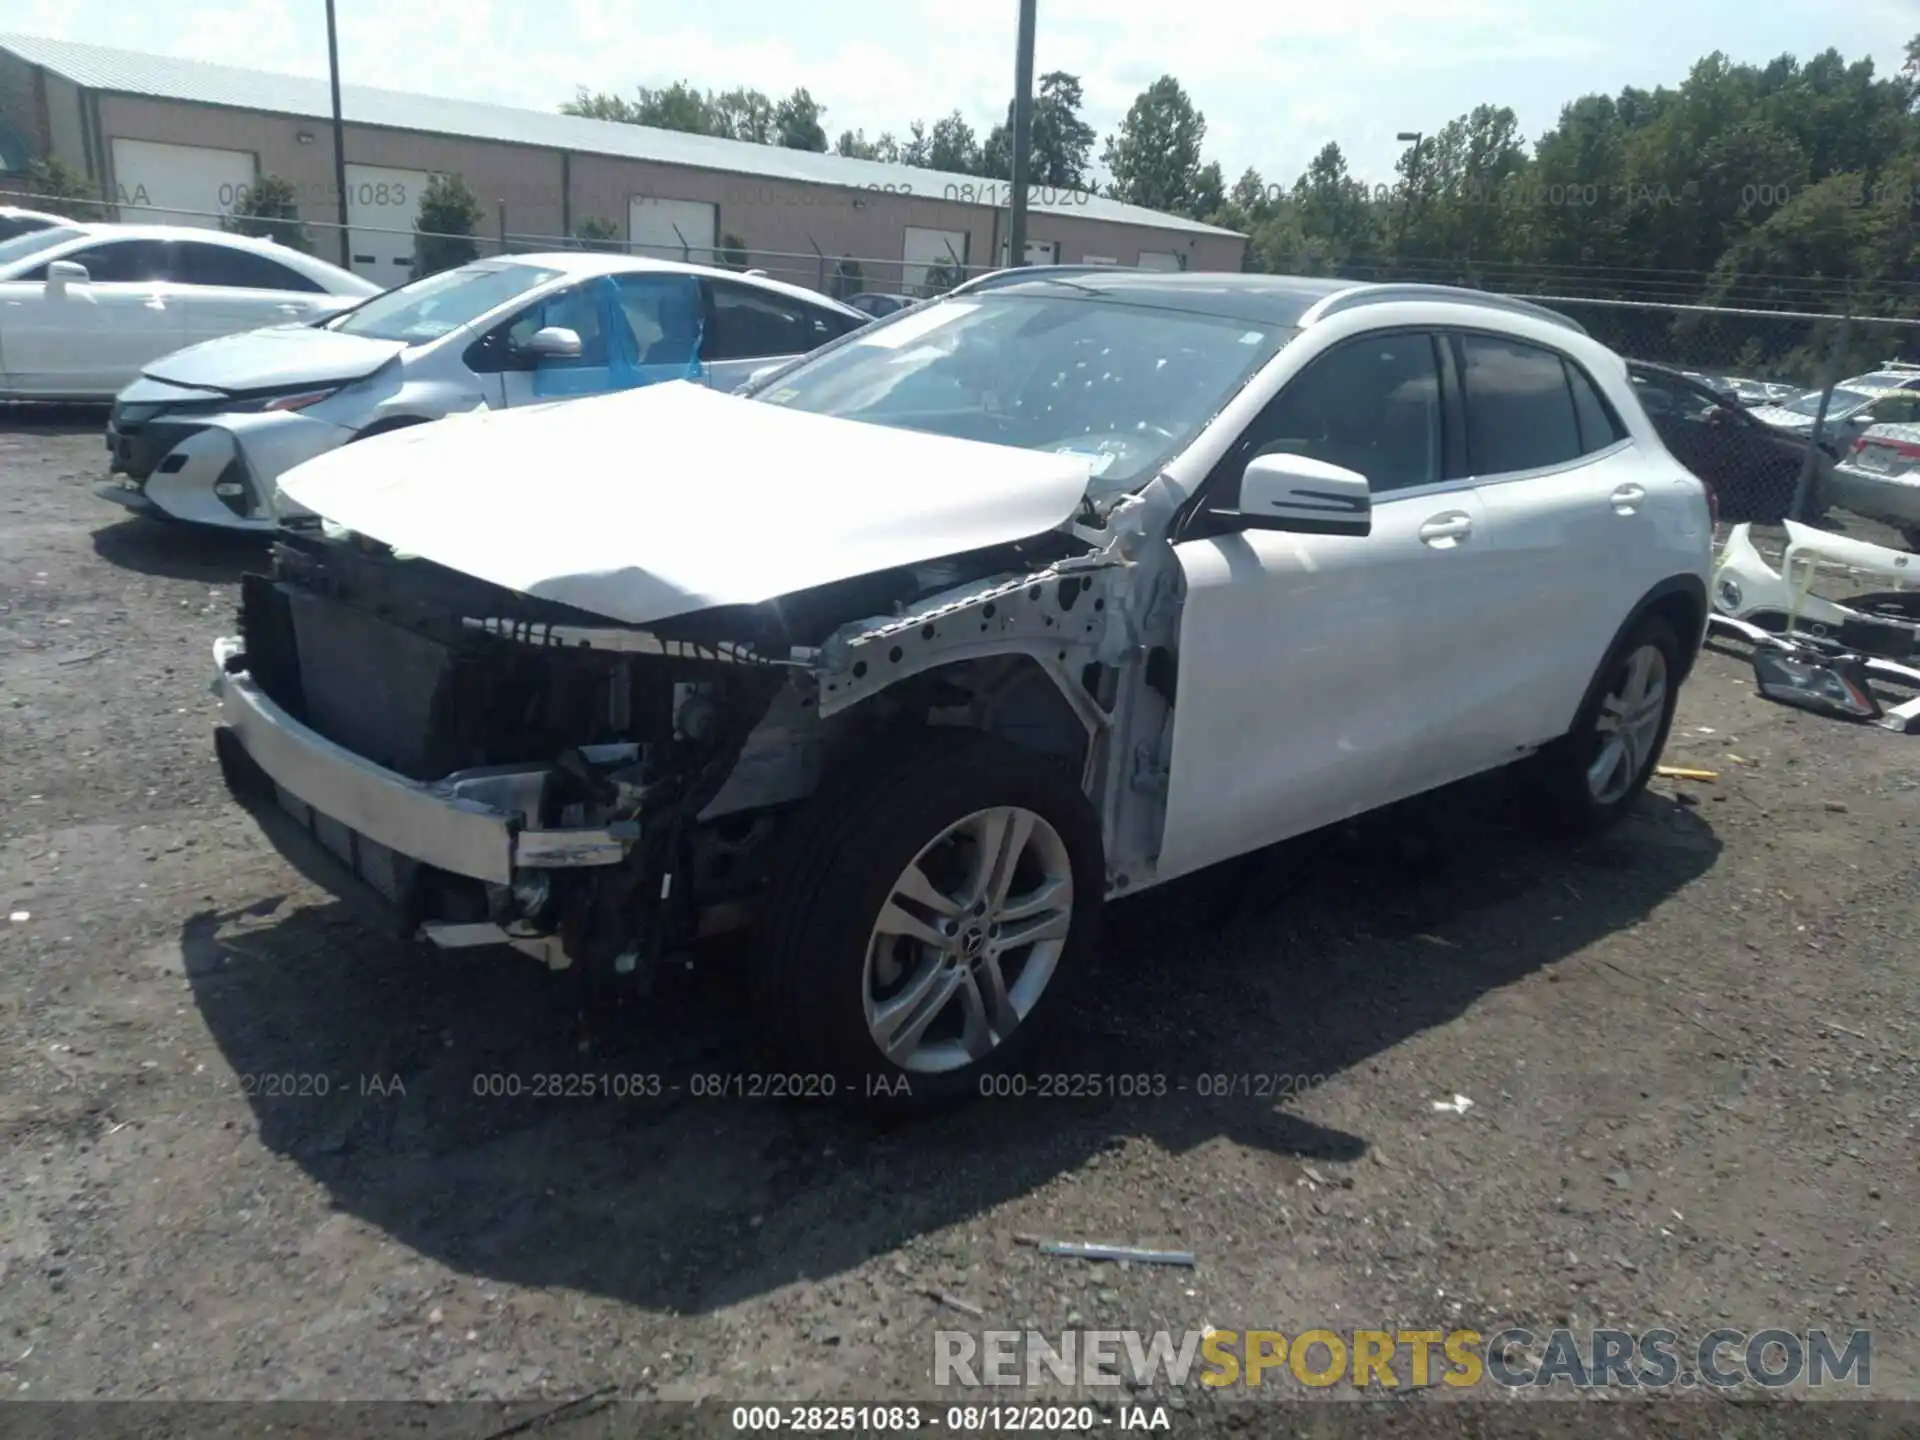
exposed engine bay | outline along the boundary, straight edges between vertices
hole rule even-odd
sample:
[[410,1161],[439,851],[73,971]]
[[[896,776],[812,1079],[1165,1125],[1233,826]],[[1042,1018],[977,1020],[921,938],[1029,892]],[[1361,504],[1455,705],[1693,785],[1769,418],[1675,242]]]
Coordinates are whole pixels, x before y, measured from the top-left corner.
[[[1116,802],[1129,782],[1151,794],[1165,734],[1115,735],[1115,716],[1151,719],[1121,697],[1157,672],[1159,720],[1170,716],[1171,662],[1125,665],[1148,652],[1129,597],[1133,566],[1103,520],[1096,531],[1067,527],[1013,544],[836,582],[761,605],[710,608],[637,627],[500,587],[344,531],[281,530],[271,572],[243,581],[240,651],[225,659],[292,719],[374,767],[516,818],[515,865],[509,878],[450,873],[354,834],[281,789],[279,801],[402,910],[404,926],[444,945],[508,942],[551,963],[650,975],[660,960],[748,917],[784,818],[823,781],[895,730],[953,723],[997,731],[1076,764],[1113,829],[1141,830]],[[1118,857],[1141,847],[1110,832]]]

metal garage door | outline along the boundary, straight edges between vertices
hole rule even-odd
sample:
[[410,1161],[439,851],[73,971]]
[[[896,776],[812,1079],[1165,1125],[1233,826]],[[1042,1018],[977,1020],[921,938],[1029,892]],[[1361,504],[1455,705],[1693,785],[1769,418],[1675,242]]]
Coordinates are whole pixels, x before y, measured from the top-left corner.
[[166,223],[218,228],[220,215],[229,214],[245,197],[256,176],[255,157],[251,153],[114,138],[111,145],[116,198],[121,221],[128,223]]
[[[1030,240],[1025,243],[1025,264],[1031,266],[1049,266],[1059,263],[1059,243],[1054,241]],[[1003,238],[1000,247],[1000,266],[1005,267],[1009,265],[1010,238]]]
[[[352,271],[387,288],[410,279],[414,248],[413,228],[422,196],[431,178],[431,173],[349,164],[346,168],[351,266]],[[323,244],[320,253],[329,253]]]
[[641,196],[629,200],[629,238],[636,254],[654,259],[683,260],[697,264],[713,264],[717,240],[717,206],[709,202],[666,199]]
[[1138,268],[1150,270],[1176,272],[1182,270],[1181,258],[1177,253],[1142,250],[1139,257]]
[[968,232],[914,227],[909,226],[904,231],[902,291],[916,296],[925,290],[930,273],[937,269],[946,275],[945,289],[959,283],[965,276]]

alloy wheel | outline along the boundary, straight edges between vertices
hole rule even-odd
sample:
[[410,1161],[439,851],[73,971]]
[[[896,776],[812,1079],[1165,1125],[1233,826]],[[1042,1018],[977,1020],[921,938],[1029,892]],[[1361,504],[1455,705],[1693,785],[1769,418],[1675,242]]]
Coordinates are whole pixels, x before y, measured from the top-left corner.
[[1011,1036],[1037,1004],[1054,975],[1073,923],[1074,887],[1068,849],[1059,832],[1041,815],[1020,806],[980,810],[954,823],[920,851],[898,876],[872,928],[863,973],[863,998],[868,1031],[878,1049],[905,1072],[946,1073],[980,1061]]
[[1667,662],[1660,647],[1648,643],[1631,652],[1616,672],[1615,682],[1602,701],[1595,727],[1599,744],[1597,753],[1587,769],[1587,781],[1591,797],[1601,805],[1612,805],[1628,793],[1651,764],[1663,720],[1667,695]]

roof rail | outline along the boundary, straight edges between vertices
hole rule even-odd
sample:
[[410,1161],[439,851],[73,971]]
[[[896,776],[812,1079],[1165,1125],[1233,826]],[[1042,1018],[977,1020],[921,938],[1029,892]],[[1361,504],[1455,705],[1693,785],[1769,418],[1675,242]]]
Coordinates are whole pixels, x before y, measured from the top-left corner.
[[1901,372],[1906,371],[1920,371],[1920,363],[1898,360],[1885,361],[1878,368],[1883,371]]
[[1116,270],[1127,271],[1128,267],[1108,265],[1070,264],[1007,267],[992,271],[963,282],[946,293],[952,295],[969,293],[1003,283],[1010,283],[1023,279],[1060,274],[1075,274],[1093,272],[1111,273]]
[[1305,326],[1334,314],[1368,305],[1422,300],[1478,306],[1541,319],[1584,335],[1588,333],[1584,326],[1563,313],[1514,297],[1466,288],[1435,284],[1386,282],[1360,284],[1321,299],[1301,317],[1300,325]]

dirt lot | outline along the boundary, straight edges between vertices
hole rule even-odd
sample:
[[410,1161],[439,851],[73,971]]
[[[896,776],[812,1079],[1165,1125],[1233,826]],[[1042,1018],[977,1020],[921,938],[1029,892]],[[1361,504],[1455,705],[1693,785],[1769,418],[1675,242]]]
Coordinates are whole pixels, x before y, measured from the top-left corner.
[[[1164,1077],[1159,1098],[992,1099],[939,1119],[885,1128],[830,1108],[694,1095],[705,1077],[754,1067],[723,962],[671,980],[645,1011],[585,1012],[573,985],[512,954],[443,956],[392,939],[283,860],[221,787],[210,749],[209,642],[229,629],[248,549],[123,520],[88,492],[103,458],[95,415],[0,416],[0,901],[0,1237],[0,1393],[20,1397],[418,1398],[567,1396],[609,1385],[640,1395],[757,1398],[929,1396],[935,1329],[1531,1326],[1871,1328],[1874,1394],[1920,1399],[1920,899],[1920,740],[1791,713],[1755,697],[1745,663],[1710,653],[1684,694],[1669,761],[1719,770],[1718,785],[1660,781],[1624,829],[1584,851],[1551,849],[1507,821],[1497,786],[1474,787],[1335,841],[1286,848],[1113,909],[1096,1003],[1050,1049],[1047,1072]],[[1119,1268],[1040,1256],[1019,1235],[1192,1249],[1197,1268]],[[553,1073],[659,1077],[657,1098],[517,1098]],[[1210,1077],[1253,1077],[1225,1098]]]

